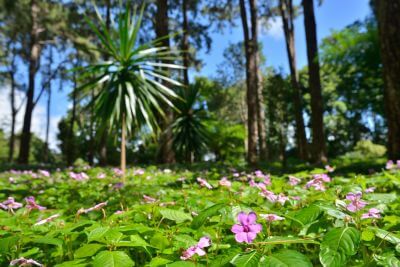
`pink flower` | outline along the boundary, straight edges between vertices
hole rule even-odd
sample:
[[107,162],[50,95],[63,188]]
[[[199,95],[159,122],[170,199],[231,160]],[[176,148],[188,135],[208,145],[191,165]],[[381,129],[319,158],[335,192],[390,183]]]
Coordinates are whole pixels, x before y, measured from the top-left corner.
[[398,160],[396,161],[397,167],[399,170],[400,168],[400,160]]
[[240,174],[236,172],[232,174],[234,178],[235,177],[239,177],[240,175]]
[[210,246],[211,244],[210,239],[207,237],[202,237],[196,245],[194,246],[189,247],[187,250],[185,250],[180,258],[183,260],[185,260],[189,259],[194,255],[196,254],[200,256],[204,256],[206,253],[204,249],[205,248]]
[[219,181],[219,185],[227,187],[231,187],[232,183],[225,177],[224,177]]
[[42,225],[49,222],[53,221],[53,220],[61,215],[58,214],[54,214],[56,215],[53,215],[49,217],[34,224],[34,226]]
[[277,197],[276,201],[282,205],[284,205],[286,201],[289,201],[289,198],[282,193],[280,193]]
[[336,169],[335,168],[329,165],[326,165],[325,168],[326,171],[328,172],[332,172]]
[[116,176],[122,176],[123,174],[122,170],[118,168],[113,168],[113,171]]
[[103,173],[99,173],[97,176],[98,179],[104,179],[106,176],[106,174],[102,172]]
[[86,179],[90,179],[89,178],[87,174],[83,172],[79,173],[69,172],[69,174],[70,178],[71,178],[77,181],[82,181]]
[[392,160],[388,160],[390,161],[387,161],[386,165],[386,169],[389,170],[393,169],[395,166],[394,167],[394,162]]
[[375,208],[371,208],[367,213],[362,214],[361,218],[364,219],[373,218],[377,218],[375,219],[381,218],[380,212],[381,211]]
[[12,210],[20,208],[24,205],[15,201],[13,197],[7,197],[9,198],[1,203],[0,204],[0,208],[1,208],[5,210]]
[[371,187],[367,188],[363,191],[366,193],[370,193],[374,192],[376,188],[374,187]]
[[271,202],[274,203],[277,201],[278,197],[277,195],[276,195],[272,192],[268,190],[264,189],[263,189],[261,193],[260,191],[260,195],[266,198]]
[[205,187],[209,189],[213,189],[213,188],[206,180],[199,177],[197,179],[198,183],[199,181],[200,186]]
[[79,215],[80,214],[85,213],[85,214],[90,212],[93,211],[100,210],[107,205],[107,200],[106,202],[102,202],[90,208],[86,209],[80,208],[82,209],[78,210],[77,214]]
[[142,175],[146,172],[142,169],[138,169],[134,171],[133,174],[136,175]]
[[294,176],[291,176],[290,174],[289,179],[289,185],[294,186],[295,186],[301,182],[302,181],[298,178]]
[[22,257],[11,261],[10,264],[12,266],[13,266],[17,265],[22,267],[23,266],[31,266],[33,265],[42,267],[43,265],[32,259],[26,259]]
[[13,177],[9,177],[8,181],[10,182],[8,183],[16,183],[16,181]]
[[254,172],[256,173],[255,174],[257,178],[262,178],[263,180],[262,184],[263,183],[266,186],[271,184],[270,175],[266,174],[263,174],[262,171],[258,170]]
[[119,215],[124,213],[124,211],[118,210],[113,214]]
[[252,243],[253,241],[256,237],[259,232],[261,232],[262,228],[261,224],[256,224],[257,216],[254,212],[249,212],[251,213],[247,214],[244,212],[240,212],[237,217],[239,224],[235,224],[231,229],[231,230],[235,235],[235,240],[240,243],[244,242],[247,243]]
[[282,220],[284,220],[284,218],[279,216],[275,214],[260,214],[260,218],[261,217],[265,219],[269,222],[277,221]]
[[331,180],[329,176],[325,174],[317,174],[313,176],[313,179],[306,183],[306,188],[314,187],[315,190],[321,191],[325,191],[326,189],[324,183],[330,182]]
[[28,208],[30,210],[38,209],[39,210],[43,210],[47,208],[39,205],[35,202],[35,198],[32,196],[28,196],[30,197],[25,198],[25,200],[27,203],[26,208]]
[[152,203],[156,202],[156,199],[146,195],[143,195],[143,198],[146,203]]
[[39,170],[39,172],[42,176],[46,177],[50,177],[50,172],[46,170]]
[[347,205],[347,210],[351,212],[355,212],[360,210],[366,206],[367,202],[361,200],[362,194],[361,192],[356,192],[358,193],[349,193],[346,195],[346,199],[351,201],[350,204]]

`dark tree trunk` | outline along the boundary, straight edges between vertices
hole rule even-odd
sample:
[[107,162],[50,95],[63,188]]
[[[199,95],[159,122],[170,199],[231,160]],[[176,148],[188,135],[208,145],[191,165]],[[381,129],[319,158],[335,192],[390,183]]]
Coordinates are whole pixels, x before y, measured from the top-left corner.
[[303,0],[302,2],[304,13],[304,22],[306,35],[307,51],[308,63],[309,81],[309,85],[311,97],[311,117],[312,139],[312,160],[316,163],[327,162],[326,152],[326,148],[324,132],[323,117],[323,102],[321,85],[319,60],[318,53],[318,48],[315,17],[313,0]]
[[[89,132],[89,144],[88,159],[88,163],[91,165],[95,164],[94,163],[94,153],[95,149],[94,122],[94,109],[93,104],[90,109],[90,119]],[[93,101],[95,94],[94,89],[91,89],[91,101]]]
[[16,88],[15,83],[15,78],[14,61],[13,59],[12,66],[12,70],[8,73],[10,74],[11,86],[10,98],[11,104],[11,130],[9,142],[9,150],[8,161],[12,163],[14,156],[15,136],[15,126],[16,120],[17,110],[15,102],[15,92]]
[[185,85],[189,85],[189,66],[190,62],[189,55],[189,32],[188,34],[189,28],[188,24],[187,11],[187,0],[182,0],[182,4],[183,24],[183,37],[182,42],[183,60],[183,64],[185,68],[183,71],[183,80]]
[[298,81],[296,65],[295,43],[294,36],[294,27],[293,20],[294,22],[293,5],[292,0],[280,0],[280,10],[283,24],[283,28],[285,36],[289,65],[291,77],[291,83],[293,90],[293,100],[295,116],[296,128],[296,140],[298,151],[298,155],[300,159],[306,160],[308,159],[307,142],[305,131],[305,127],[304,123],[302,103],[302,96],[300,88]]
[[[247,122],[248,139],[247,146],[247,160],[248,164],[253,165],[257,163],[257,140],[258,136],[257,129],[257,118],[258,120],[257,111],[258,78],[257,57],[257,48],[258,44],[254,45],[254,36],[250,37],[249,28],[247,20],[247,15],[246,6],[244,0],[240,0],[240,10],[243,29],[246,60],[246,80],[247,90],[246,94],[248,111]],[[257,25],[250,25],[252,26],[251,32],[253,33],[257,31]],[[255,9],[255,5],[255,0],[249,0],[253,3],[251,9]],[[251,13],[253,17],[255,10],[251,10]],[[251,22],[253,24],[254,18],[252,17]]]
[[49,85],[48,90],[47,110],[46,121],[46,130],[45,143],[44,156],[43,158],[45,163],[48,163],[49,159],[49,135],[50,121],[50,117],[51,99],[51,85]]
[[[160,147],[159,150],[158,161],[161,163],[175,163],[175,154],[173,150],[173,142],[172,129],[169,127],[173,120],[173,110],[169,107],[165,107],[165,118],[160,119],[160,127],[162,131],[159,142]],[[168,0],[157,0],[157,11],[155,25],[155,29],[157,38],[163,37],[169,34],[168,4]],[[164,38],[161,45],[166,47],[170,47],[170,42],[169,38]],[[164,71],[168,71],[165,68]],[[165,83],[165,81],[162,82]]]
[[400,0],[394,0],[390,1],[386,0],[376,0],[376,10],[378,21],[378,27],[379,31],[381,52],[383,65],[383,72],[385,85],[384,92],[385,107],[388,130],[388,141],[387,146],[389,159],[396,160],[400,159],[400,48]]
[[[73,75],[73,82],[72,101],[72,111],[69,129],[68,136],[68,142],[69,146],[66,159],[68,165],[72,165],[75,157],[75,144],[74,127],[76,119],[77,94],[76,89],[78,85],[77,82],[76,72],[74,72]],[[77,62],[76,66],[77,68],[80,64],[79,55],[77,51]]]
[[20,148],[19,159],[19,163],[23,164],[27,164],[29,160],[30,145],[31,137],[31,127],[32,115],[34,107],[35,81],[37,71],[39,67],[41,46],[39,40],[40,27],[38,22],[39,8],[35,0],[31,0],[30,3],[31,28],[30,37],[29,65],[29,77],[27,95],[27,100],[22,130]]

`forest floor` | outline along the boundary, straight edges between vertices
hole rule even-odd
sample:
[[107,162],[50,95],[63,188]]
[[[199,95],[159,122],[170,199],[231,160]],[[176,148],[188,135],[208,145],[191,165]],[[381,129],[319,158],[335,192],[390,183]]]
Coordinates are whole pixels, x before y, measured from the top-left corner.
[[387,170],[383,159],[360,162],[340,161],[334,171],[305,165],[300,166],[288,162],[286,174],[278,164],[268,172],[229,168],[216,165],[196,165],[187,170],[181,165],[170,169],[153,166],[128,169],[125,182],[118,169],[80,167],[50,171],[37,169],[29,171],[8,170],[0,173],[0,266],[29,264],[40,266],[184,266],[374,266],[400,266],[400,214],[399,210],[400,166],[389,165]]

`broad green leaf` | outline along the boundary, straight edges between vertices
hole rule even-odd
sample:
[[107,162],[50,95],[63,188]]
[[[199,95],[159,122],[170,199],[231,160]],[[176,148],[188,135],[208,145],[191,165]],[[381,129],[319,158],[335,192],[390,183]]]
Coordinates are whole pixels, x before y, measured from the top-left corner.
[[100,227],[91,231],[88,235],[88,242],[94,241],[95,240],[99,240],[103,238],[105,234],[109,231],[110,228],[108,227]]
[[125,252],[121,251],[100,251],[102,252],[98,253],[94,259],[93,263],[93,267],[129,267],[134,266],[134,262],[132,260]]
[[164,266],[169,263],[171,262],[171,260],[159,257],[154,257],[149,264],[150,267],[153,267]]
[[72,267],[70,266],[79,267],[85,267],[89,264],[85,263],[85,259],[77,259],[79,260],[67,261],[66,261],[60,264],[55,265],[54,267]]
[[262,266],[269,267],[311,267],[313,266],[311,262],[306,256],[299,252],[292,250],[288,250],[284,249],[272,254],[273,255],[266,256],[266,260],[263,262]]
[[257,267],[259,264],[262,255],[257,252],[256,250],[246,253],[241,253],[236,255],[236,256],[229,262],[235,266],[240,267]]
[[371,227],[367,228],[370,229],[375,232],[375,235],[380,238],[385,240],[393,244],[400,244],[400,237],[392,233],[382,229],[375,227]]
[[[188,261],[177,261],[166,265],[166,267],[195,267],[199,266],[192,262]],[[201,264],[200,266],[202,266]]]
[[97,253],[100,249],[104,248],[105,246],[101,244],[86,244],[78,248],[74,253],[74,257],[77,258],[83,258],[92,256]]
[[360,244],[360,234],[358,230],[352,227],[347,227],[343,228],[337,228],[333,229],[327,233],[324,237],[320,247],[320,252],[319,257],[322,265],[326,267],[338,267],[345,266],[346,261],[348,257],[357,253],[359,242]]
[[216,214],[221,208],[225,207],[225,204],[219,203],[205,209],[200,212],[198,216],[194,217],[191,226],[193,229],[197,229],[203,225],[207,218],[212,216]]
[[278,244],[291,244],[302,243],[319,244],[318,242],[312,239],[302,238],[294,237],[290,237],[279,236],[275,237],[271,237],[263,241],[259,242],[254,242],[257,244],[269,245]]
[[184,212],[178,210],[174,210],[165,208],[161,209],[160,208],[160,212],[163,217],[167,219],[172,220],[178,223],[180,223],[186,221],[191,221],[192,219],[191,215]]
[[41,244],[45,244],[58,246],[62,246],[63,244],[63,240],[57,238],[47,237],[40,237],[32,240],[31,242]]
[[400,260],[396,257],[395,257],[394,253],[389,252],[382,255],[378,255],[374,254],[373,257],[379,266],[392,267],[400,267]]
[[293,217],[296,219],[296,222],[301,222],[303,226],[309,224],[313,222],[318,218],[321,213],[321,209],[317,206],[315,205],[311,205],[311,206],[304,208],[297,212],[296,213]]

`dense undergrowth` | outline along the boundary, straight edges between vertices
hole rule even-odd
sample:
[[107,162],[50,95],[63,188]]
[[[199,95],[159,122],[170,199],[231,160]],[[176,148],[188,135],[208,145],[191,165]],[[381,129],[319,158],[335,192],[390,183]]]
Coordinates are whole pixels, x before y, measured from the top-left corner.
[[381,165],[381,171],[361,175],[337,170],[313,169],[287,175],[269,175],[260,171],[244,172],[226,168],[197,169],[192,171],[161,169],[154,167],[129,169],[125,185],[118,169],[82,168],[48,171],[9,171],[0,173],[0,266],[31,264],[47,266],[248,266],[400,266],[400,218],[398,193],[400,185],[400,166],[393,164],[386,169]]

